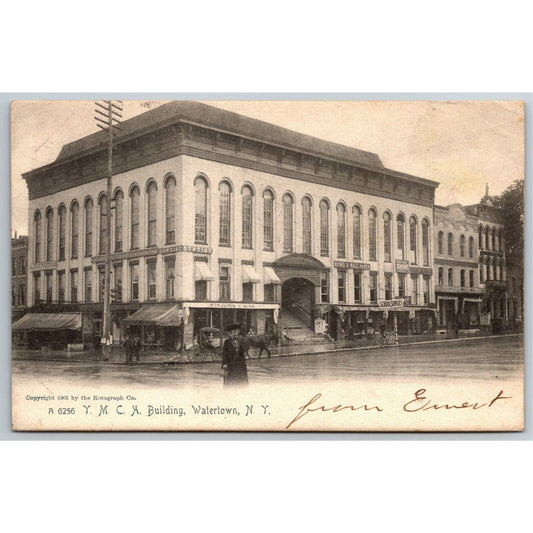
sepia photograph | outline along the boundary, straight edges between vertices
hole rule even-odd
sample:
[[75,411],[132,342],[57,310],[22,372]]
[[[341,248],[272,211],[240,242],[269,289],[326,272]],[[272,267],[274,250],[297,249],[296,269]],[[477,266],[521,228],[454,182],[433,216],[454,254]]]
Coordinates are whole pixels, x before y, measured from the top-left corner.
[[19,431],[516,431],[524,430],[524,102],[510,100],[450,101],[263,100],[221,101],[86,100],[16,100],[11,104],[11,235],[12,427]]

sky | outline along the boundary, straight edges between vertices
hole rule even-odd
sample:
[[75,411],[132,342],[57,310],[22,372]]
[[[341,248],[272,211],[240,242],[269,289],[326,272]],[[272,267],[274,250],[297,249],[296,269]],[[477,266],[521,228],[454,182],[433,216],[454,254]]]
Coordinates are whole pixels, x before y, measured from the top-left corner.
[[[491,196],[499,194],[517,179],[524,178],[524,110],[522,102],[510,101],[445,102],[387,101],[366,102],[358,101],[204,101],[209,104],[327,140],[378,154],[385,167],[439,182],[434,203],[441,205],[460,203],[466,205],[478,202],[484,194],[488,182]],[[63,145],[98,130],[94,117],[94,101],[19,101],[12,105],[11,151],[12,158],[12,233],[27,234],[28,189],[20,174],[54,161]],[[156,101],[126,101],[124,105],[124,120],[165,103]]]

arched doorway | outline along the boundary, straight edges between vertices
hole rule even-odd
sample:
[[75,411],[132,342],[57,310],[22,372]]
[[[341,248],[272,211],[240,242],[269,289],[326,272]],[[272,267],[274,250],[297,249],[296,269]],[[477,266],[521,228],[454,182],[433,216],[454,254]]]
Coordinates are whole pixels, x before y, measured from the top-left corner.
[[313,283],[307,279],[296,277],[288,280],[282,284],[281,297],[281,304],[282,310],[289,311],[295,315],[309,327],[313,325],[315,298],[315,287]]

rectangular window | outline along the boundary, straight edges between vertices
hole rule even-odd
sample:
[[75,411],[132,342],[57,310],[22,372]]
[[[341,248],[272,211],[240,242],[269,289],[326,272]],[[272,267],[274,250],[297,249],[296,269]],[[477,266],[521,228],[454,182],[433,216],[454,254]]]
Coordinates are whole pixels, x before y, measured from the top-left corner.
[[115,264],[114,267],[114,301],[118,302],[122,302],[122,294],[123,272],[123,268],[122,264]]
[[418,301],[418,276],[416,275],[411,275],[411,302],[413,305],[417,305]]
[[338,302],[345,302],[345,294],[346,276],[346,272],[344,271],[338,271]]
[[105,289],[105,269],[103,268],[99,268],[98,271],[98,299],[99,303],[104,301]]
[[321,302],[324,303],[329,302],[329,286],[328,273],[326,272],[322,272],[321,275]]
[[276,296],[275,291],[276,285],[274,284],[266,284],[264,287],[264,301],[267,302],[275,302],[276,300]]
[[156,300],[156,261],[148,261],[147,264],[147,269],[148,291],[148,300]]
[[195,300],[200,301],[206,301],[207,299],[207,281],[205,280],[196,280],[195,283]]
[[249,302],[253,301],[253,283],[243,283],[243,301]]
[[70,284],[71,296],[70,298],[71,302],[77,302],[78,300],[78,270],[72,270],[70,273]]
[[51,303],[53,298],[52,299],[53,294],[52,285],[52,273],[50,272],[46,272],[45,277],[46,298],[47,303]]
[[385,300],[391,300],[392,298],[392,274],[390,273],[386,273],[385,276]]
[[425,276],[424,276],[423,280],[424,288],[424,303],[425,305],[429,304],[429,298],[430,282],[430,278]]
[[220,265],[219,274],[219,297],[220,301],[229,301],[231,297],[230,290],[231,286],[230,275],[230,267],[225,265]]
[[165,277],[166,287],[165,291],[167,300],[173,300],[175,297],[175,261],[165,261]]
[[369,286],[370,288],[370,300],[373,304],[377,302],[377,281],[378,273],[376,272],[370,272]]
[[64,302],[65,300],[65,273],[64,271],[60,271],[57,275],[58,291],[58,302]]
[[471,270],[469,272],[469,281],[470,287],[474,287],[474,272],[475,271]]
[[465,287],[466,285],[466,281],[465,270],[461,270],[460,273],[460,283],[461,287]]
[[398,274],[398,294],[400,298],[404,298],[405,296],[405,281],[406,277],[405,274]]
[[92,269],[89,268],[84,270],[84,282],[85,294],[84,301],[87,302],[91,302],[92,300]]
[[41,273],[37,272],[33,274],[34,290],[34,303],[36,304],[40,303],[40,274]]
[[130,272],[131,294],[131,301],[139,301],[139,264],[130,264]]
[[359,272],[354,272],[354,301],[357,302],[361,302],[361,273]]

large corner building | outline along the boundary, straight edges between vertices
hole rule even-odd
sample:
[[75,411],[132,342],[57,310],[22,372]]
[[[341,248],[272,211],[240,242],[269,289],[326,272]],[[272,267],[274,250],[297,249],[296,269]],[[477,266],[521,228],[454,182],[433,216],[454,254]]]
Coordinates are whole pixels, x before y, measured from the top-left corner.
[[[114,148],[112,213],[107,214],[105,201],[107,158],[105,131],[66,144],[54,162],[23,175],[29,190],[29,254],[28,305],[35,310],[79,313],[82,317],[79,336],[89,345],[101,332],[105,241],[110,237],[112,253],[112,316],[114,340],[122,340],[126,326],[137,328],[146,342],[172,347],[183,319],[191,336],[202,326],[223,327],[237,320],[256,333],[297,323],[312,330],[316,319],[324,319],[333,338],[377,327],[415,334],[433,330],[436,325],[435,281],[433,276],[434,238],[434,193],[438,183],[385,168],[378,155],[332,143],[200,103],[180,101],[168,103],[124,122]],[[106,216],[112,216],[112,235],[106,235]]]

